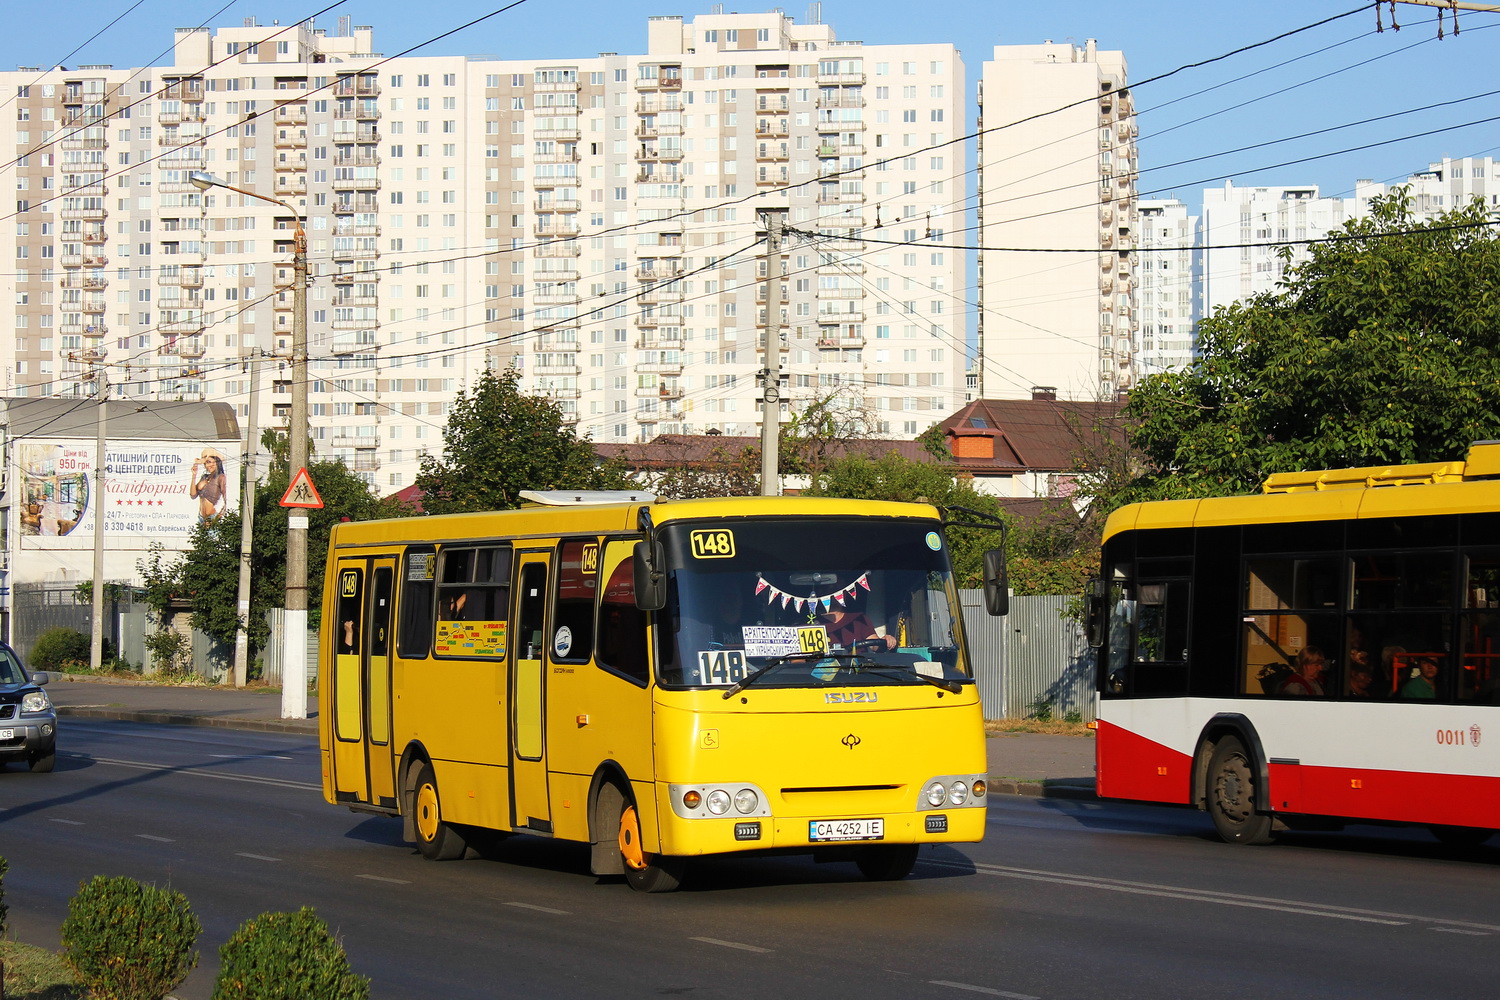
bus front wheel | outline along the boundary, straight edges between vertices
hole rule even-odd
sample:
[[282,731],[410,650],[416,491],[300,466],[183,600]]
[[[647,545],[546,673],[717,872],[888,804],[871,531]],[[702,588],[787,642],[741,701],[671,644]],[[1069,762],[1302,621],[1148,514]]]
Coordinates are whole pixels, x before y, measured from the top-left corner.
[[1239,739],[1233,736],[1223,736],[1216,744],[1208,765],[1206,805],[1218,833],[1226,842],[1249,845],[1269,844],[1273,840],[1271,815],[1255,811],[1255,775],[1254,762]]
[[685,867],[685,860],[647,853],[642,847],[638,814],[634,804],[627,800],[621,810],[618,839],[621,856],[627,881],[633,889],[648,893],[671,892],[679,888]]
[[905,878],[913,869],[918,857],[918,845],[882,845],[857,848],[856,865],[863,876],[872,881],[897,881]]
[[434,771],[430,763],[423,762],[418,771],[413,792],[414,825],[416,830],[418,848],[422,856],[430,860],[455,860],[462,857],[466,848],[465,840],[454,827],[441,819],[440,801]]

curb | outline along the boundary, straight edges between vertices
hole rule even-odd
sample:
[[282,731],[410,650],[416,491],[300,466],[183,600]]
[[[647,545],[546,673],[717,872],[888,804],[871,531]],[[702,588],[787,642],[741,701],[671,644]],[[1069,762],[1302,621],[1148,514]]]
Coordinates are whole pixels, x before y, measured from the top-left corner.
[[1083,779],[1070,779],[1034,781],[990,778],[989,789],[992,794],[1020,795],[1030,797],[1068,799],[1097,799],[1094,782]]
[[299,720],[267,720],[137,711],[55,706],[56,714],[61,717],[81,717],[154,724],[165,724],[232,729],[265,732],[276,732],[317,736],[317,719]]

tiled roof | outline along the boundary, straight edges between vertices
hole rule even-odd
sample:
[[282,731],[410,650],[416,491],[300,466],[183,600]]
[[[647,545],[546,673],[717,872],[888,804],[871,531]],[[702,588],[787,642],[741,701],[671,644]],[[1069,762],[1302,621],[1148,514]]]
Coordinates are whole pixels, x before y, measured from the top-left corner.
[[[759,453],[760,437],[716,435],[666,435],[658,435],[649,442],[623,444],[595,443],[594,451],[602,459],[619,457],[632,469],[656,468],[733,459],[747,450]],[[832,442],[828,456],[835,458],[850,454],[863,454],[874,458],[893,452],[913,461],[934,463],[939,460],[916,441],[863,439]]]
[[1102,437],[1121,438],[1120,404],[1112,402],[1081,402],[1041,399],[1016,400],[982,399],[973,402],[940,423],[959,466],[973,472],[1063,472],[1077,469],[1090,451],[1097,449]]

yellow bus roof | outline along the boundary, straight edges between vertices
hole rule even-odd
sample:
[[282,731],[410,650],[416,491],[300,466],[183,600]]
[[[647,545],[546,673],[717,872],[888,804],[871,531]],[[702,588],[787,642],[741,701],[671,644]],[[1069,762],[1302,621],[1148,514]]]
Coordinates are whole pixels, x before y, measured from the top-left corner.
[[614,503],[531,503],[514,510],[439,515],[345,523],[335,526],[331,541],[336,546],[502,537],[542,537],[578,533],[610,533],[637,531],[641,507],[649,508],[652,521],[659,526],[674,520],[706,518],[720,519],[762,516],[841,516],[917,518],[938,519],[938,508],[928,504],[792,496],[788,497],[741,497]]
[[1129,504],[1110,514],[1104,530],[1104,541],[1126,530],[1139,529],[1214,526],[1402,516],[1500,510],[1500,442],[1488,441],[1473,444],[1465,461],[1280,473],[1268,476],[1259,495]]

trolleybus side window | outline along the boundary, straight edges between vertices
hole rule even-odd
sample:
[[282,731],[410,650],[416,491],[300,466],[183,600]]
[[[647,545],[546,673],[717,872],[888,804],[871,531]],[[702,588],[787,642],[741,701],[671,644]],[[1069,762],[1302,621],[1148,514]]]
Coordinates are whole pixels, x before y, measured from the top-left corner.
[[1500,550],[1476,550],[1468,553],[1463,611],[1460,621],[1460,641],[1462,652],[1462,665],[1458,681],[1458,698],[1462,701],[1484,704],[1500,704]]
[[600,544],[597,539],[566,540],[561,546],[557,577],[557,592],[553,618],[550,651],[553,660],[582,662],[587,661],[593,653],[595,611],[598,594]]
[[1368,652],[1373,674],[1372,687],[1377,697],[1417,700],[1446,700],[1453,688],[1451,644],[1453,613],[1455,554],[1452,549],[1419,551],[1368,551],[1351,553],[1350,632]]
[[600,576],[606,582],[600,595],[597,662],[600,667],[623,676],[638,684],[645,685],[649,678],[647,643],[647,613],[636,608],[631,557],[633,542],[615,540],[607,545],[600,566]]
[[414,546],[407,549],[404,557],[397,638],[397,652],[403,658],[426,658],[431,650],[433,633],[433,606],[436,553],[433,546]]
[[[1299,556],[1254,555],[1245,560],[1242,624],[1242,665],[1239,690],[1250,695],[1300,694],[1317,696],[1331,694],[1340,668],[1339,651],[1342,647],[1339,590],[1340,559],[1331,554]],[[1324,655],[1322,676],[1298,678],[1298,654],[1311,646]]]

